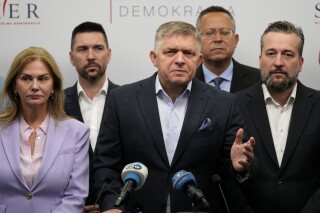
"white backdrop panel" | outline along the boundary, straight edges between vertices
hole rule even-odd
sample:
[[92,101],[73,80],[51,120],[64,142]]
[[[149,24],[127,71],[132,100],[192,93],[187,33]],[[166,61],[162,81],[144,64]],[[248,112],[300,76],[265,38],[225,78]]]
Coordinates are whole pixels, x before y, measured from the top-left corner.
[[157,0],[58,0],[54,1],[44,0],[30,0],[26,1],[0,0],[0,75],[4,76],[8,70],[14,56],[23,49],[32,46],[42,46],[52,53],[56,59],[63,73],[65,87],[73,85],[77,78],[77,74],[69,60],[71,32],[75,26],[84,21],[92,21],[101,23],[105,27],[112,52],[112,58],[107,70],[107,74],[112,81],[121,85],[139,80],[148,77],[156,70],[149,60],[149,53],[153,46],[154,35],[157,28],[162,23],[173,20],[182,20],[194,24],[199,13],[203,9],[213,4],[222,6],[230,10],[235,17],[240,40],[234,56],[239,62],[253,66],[258,68],[258,59],[260,51],[260,37],[267,25],[273,21],[282,20],[288,20],[302,27],[305,37],[304,57],[305,61],[300,78],[303,83],[316,89],[320,89],[319,81],[320,77],[319,57],[320,41],[320,0],[220,0]]

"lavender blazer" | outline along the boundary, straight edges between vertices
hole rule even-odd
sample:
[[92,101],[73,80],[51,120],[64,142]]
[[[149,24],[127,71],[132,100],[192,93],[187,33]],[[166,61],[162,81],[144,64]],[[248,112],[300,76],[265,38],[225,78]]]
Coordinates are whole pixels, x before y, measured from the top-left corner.
[[88,147],[89,149],[89,130],[84,124],[74,119],[70,119],[62,121],[56,121],[52,118],[49,118],[47,134],[41,166],[37,177],[31,189],[29,189],[23,176],[20,164],[19,127],[19,119],[7,127],[0,129],[0,213],[15,213],[19,212],[30,213],[43,213],[60,212],[62,213],[71,212],[75,213],[82,212],[85,200],[88,194],[89,174]]

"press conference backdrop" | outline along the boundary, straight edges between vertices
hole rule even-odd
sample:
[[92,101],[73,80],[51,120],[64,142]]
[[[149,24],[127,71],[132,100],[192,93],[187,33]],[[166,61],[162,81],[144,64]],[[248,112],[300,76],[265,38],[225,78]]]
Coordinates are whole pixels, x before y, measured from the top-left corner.
[[154,35],[157,28],[162,23],[173,20],[180,20],[195,24],[198,14],[205,8],[211,5],[218,5],[227,8],[235,17],[237,27],[236,31],[241,36],[234,57],[240,62],[251,66],[258,67],[258,59],[260,52],[260,36],[269,23],[279,20],[288,20],[302,27],[305,35],[305,46],[303,55],[305,62],[299,79],[307,85],[316,89],[320,89],[320,69],[319,62],[320,40],[320,0],[179,0],[57,0],[53,1],[47,0],[0,0],[0,76],[5,76],[15,55],[23,49],[32,46],[41,46],[51,52],[56,59],[63,73],[64,79],[64,88],[73,85],[78,77],[74,67],[70,64],[69,57],[71,32],[75,26],[84,21],[92,21],[102,23],[107,33],[112,53],[111,61],[107,69],[107,74],[111,80],[121,85],[149,77],[156,69],[149,60],[149,52],[153,47]]

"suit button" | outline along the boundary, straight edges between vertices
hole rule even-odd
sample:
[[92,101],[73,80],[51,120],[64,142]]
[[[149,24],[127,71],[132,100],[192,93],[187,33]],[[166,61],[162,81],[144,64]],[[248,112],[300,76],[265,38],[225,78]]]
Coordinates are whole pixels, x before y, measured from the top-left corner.
[[278,185],[280,185],[284,182],[283,181],[282,179],[278,179],[277,181]]
[[29,200],[33,199],[32,198],[32,194],[33,193],[29,192],[26,194],[26,198]]

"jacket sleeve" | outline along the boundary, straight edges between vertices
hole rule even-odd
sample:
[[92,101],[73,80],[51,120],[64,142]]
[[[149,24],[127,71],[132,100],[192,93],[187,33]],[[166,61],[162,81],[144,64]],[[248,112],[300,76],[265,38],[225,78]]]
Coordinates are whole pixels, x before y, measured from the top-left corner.
[[74,159],[72,170],[69,181],[68,185],[64,191],[64,195],[62,199],[62,203],[52,212],[56,213],[77,212],[82,212],[84,206],[85,200],[88,195],[89,187],[89,158],[88,154],[89,144],[89,130],[86,126],[82,125],[76,132],[75,130],[76,137]]
[[[226,129],[226,135],[224,149],[224,168],[222,174],[222,188],[226,194],[226,201],[228,204],[230,212],[245,213],[252,213],[254,212],[248,203],[246,198],[241,189],[241,187],[237,179],[237,174],[234,170],[230,158],[230,154],[231,148],[235,139],[235,135],[239,128],[245,128],[239,108],[234,99],[232,105],[228,123]],[[244,138],[245,142],[248,138],[245,134]]]

